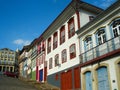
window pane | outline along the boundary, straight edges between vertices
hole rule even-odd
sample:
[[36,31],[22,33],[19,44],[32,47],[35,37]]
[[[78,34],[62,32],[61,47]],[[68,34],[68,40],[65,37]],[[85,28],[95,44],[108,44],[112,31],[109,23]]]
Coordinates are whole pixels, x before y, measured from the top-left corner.
[[59,54],[55,55],[55,65],[56,67],[59,63],[59,55],[57,55]]
[[74,18],[71,18],[68,23],[68,31],[69,29],[68,34],[69,39],[70,38],[75,35],[75,29],[74,22]]
[[120,34],[120,19],[117,20],[116,20],[112,23],[111,27],[113,32],[113,36],[116,37],[118,37]]
[[70,59],[71,59],[75,57],[76,57],[75,44],[73,44],[70,48]]
[[66,50],[63,50],[62,53],[62,63],[66,62],[67,58],[67,55]]
[[97,37],[98,43],[99,45],[106,42],[106,37],[105,30],[106,29],[103,28],[99,29],[97,33]]
[[50,58],[49,61],[49,69],[53,68],[52,67],[52,58]]
[[87,37],[85,40],[85,50],[88,50],[92,48],[92,41],[91,37]]

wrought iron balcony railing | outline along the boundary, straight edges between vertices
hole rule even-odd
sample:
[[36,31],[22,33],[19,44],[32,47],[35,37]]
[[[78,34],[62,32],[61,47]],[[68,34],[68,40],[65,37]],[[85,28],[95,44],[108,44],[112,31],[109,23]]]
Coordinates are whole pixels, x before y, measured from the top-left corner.
[[94,59],[105,54],[109,53],[118,49],[120,49],[120,36],[113,38],[109,40],[104,43],[92,48],[89,50],[81,54],[80,55],[80,61],[81,63],[85,63],[86,62]]

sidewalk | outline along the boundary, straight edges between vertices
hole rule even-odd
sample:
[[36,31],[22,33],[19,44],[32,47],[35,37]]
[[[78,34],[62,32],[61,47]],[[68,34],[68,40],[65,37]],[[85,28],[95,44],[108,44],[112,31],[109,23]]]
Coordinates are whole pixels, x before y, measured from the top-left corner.
[[29,80],[25,78],[21,77],[18,78],[23,81],[24,81],[24,82],[29,84],[35,87],[39,90],[61,90],[59,88],[49,84],[47,82],[43,83],[38,82],[34,80]]

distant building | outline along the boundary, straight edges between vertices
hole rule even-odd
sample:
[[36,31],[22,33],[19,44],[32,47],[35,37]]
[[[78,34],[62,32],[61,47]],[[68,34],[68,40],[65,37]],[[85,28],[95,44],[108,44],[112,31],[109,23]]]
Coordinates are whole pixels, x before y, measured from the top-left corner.
[[28,72],[27,68],[28,68],[27,62],[28,58],[28,51],[30,46],[28,44],[26,47],[25,45],[21,51],[20,50],[18,61],[19,59],[19,77],[27,77],[28,76]]
[[0,49],[0,72],[3,72],[8,71],[13,72],[18,71],[18,67],[17,56],[17,52],[9,49],[7,48],[2,48],[4,49]]

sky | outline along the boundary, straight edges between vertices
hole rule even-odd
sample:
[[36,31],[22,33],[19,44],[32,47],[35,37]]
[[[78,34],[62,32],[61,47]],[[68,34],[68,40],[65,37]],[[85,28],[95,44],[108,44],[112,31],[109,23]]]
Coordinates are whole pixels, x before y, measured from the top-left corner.
[[[8,48],[12,50],[16,50],[17,48],[21,50],[23,47],[24,46],[30,44],[34,39],[39,37],[46,29],[55,19],[65,8],[71,1],[72,0],[0,0],[0,49],[4,48]],[[88,3],[99,7],[105,9],[110,6],[110,5],[116,1],[117,0],[81,0]]]

